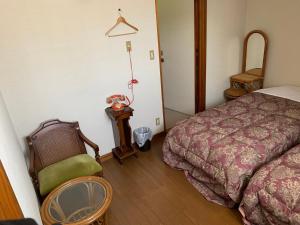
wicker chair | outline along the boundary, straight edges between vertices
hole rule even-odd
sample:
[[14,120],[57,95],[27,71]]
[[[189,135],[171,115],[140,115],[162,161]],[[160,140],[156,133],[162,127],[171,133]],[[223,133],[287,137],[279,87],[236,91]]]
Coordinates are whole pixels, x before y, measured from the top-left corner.
[[29,172],[36,190],[39,196],[41,197],[40,192],[39,173],[44,169],[57,163],[71,158],[79,155],[84,156],[88,156],[83,154],[87,154],[85,143],[91,147],[95,151],[95,155],[96,165],[101,166],[101,170],[95,174],[88,174],[91,175],[101,176],[103,175],[99,152],[99,147],[83,135],[80,129],[78,122],[63,122],[57,119],[44,122],[40,125],[40,127],[27,137],[25,138],[29,148],[30,164]]

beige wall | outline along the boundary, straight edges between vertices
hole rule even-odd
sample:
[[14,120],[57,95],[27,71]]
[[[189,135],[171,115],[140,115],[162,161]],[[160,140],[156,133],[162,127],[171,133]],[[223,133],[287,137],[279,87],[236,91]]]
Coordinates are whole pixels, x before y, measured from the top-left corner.
[[229,77],[237,73],[241,72],[242,49],[244,36],[246,5],[246,0],[208,0],[208,31],[207,56],[207,107],[214,106],[223,102],[224,101],[223,92],[230,86],[229,81]]
[[19,144],[13,127],[3,99],[0,92],[0,159],[2,162],[10,182],[14,191],[23,213],[25,217],[34,218],[41,225],[41,220],[39,212],[39,207],[37,199],[31,180],[27,171],[28,171],[25,161],[24,155]]
[[165,62],[162,64],[164,95],[164,101],[165,107],[171,109],[188,114],[194,114],[195,110],[195,74],[194,70],[195,66],[194,53],[194,0],[158,0],[159,17],[161,49],[163,50]]
[[270,41],[269,55],[267,65],[265,85],[267,87],[285,85],[300,85],[299,62],[300,43],[299,40],[300,31],[299,27],[300,15],[299,11],[300,7],[300,0],[290,0],[286,1],[280,0],[247,0],[247,10],[246,33],[255,29],[260,29],[264,31],[268,34]]
[[[162,131],[164,125],[156,126],[155,121],[156,116],[162,118],[160,75],[158,59],[158,48],[155,11],[155,2],[151,0],[91,0],[85,1],[63,0],[29,0],[25,1],[13,0],[0,0],[0,86],[20,142],[23,145],[23,138],[36,128],[42,121],[54,118],[58,118],[68,121],[79,121],[83,132],[100,146],[101,154],[109,153],[114,146],[113,134],[110,122],[104,111],[107,106],[105,102],[107,96],[117,93],[130,94],[127,85],[130,78],[129,61],[125,46],[127,40],[132,40],[134,69],[137,78],[140,82],[135,89],[135,102],[132,106],[135,110],[131,123],[133,128],[148,126],[156,133]],[[105,32],[116,22],[118,8],[122,9],[126,18],[140,29],[139,33],[135,35],[113,38],[104,37]],[[156,59],[150,62],[149,55],[150,49],[155,49]]]

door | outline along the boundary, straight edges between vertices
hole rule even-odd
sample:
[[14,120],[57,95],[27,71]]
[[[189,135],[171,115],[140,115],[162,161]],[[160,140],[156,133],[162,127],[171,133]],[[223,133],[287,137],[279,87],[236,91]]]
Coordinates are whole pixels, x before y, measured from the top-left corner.
[[194,55],[195,43],[194,8],[194,0],[158,0],[158,12],[160,24],[159,23],[161,52],[163,61],[162,66],[164,97],[164,107],[167,129],[171,128],[179,121],[189,117],[195,113],[195,59]]
[[23,215],[14,193],[7,176],[1,161],[0,162],[0,200],[1,198],[0,205],[0,220],[9,220],[22,219]]
[[159,44],[161,52],[161,57],[162,61],[161,66],[163,98],[165,126],[165,130],[173,127],[177,122],[187,118],[198,112],[205,110],[205,96],[206,58],[206,0],[156,0],[157,13]]

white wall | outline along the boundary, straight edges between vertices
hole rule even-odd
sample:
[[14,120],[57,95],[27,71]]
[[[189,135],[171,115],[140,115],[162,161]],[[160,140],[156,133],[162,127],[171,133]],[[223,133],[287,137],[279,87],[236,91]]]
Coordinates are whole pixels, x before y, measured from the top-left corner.
[[188,114],[194,114],[195,110],[195,82],[194,78],[195,74],[194,71],[195,66],[194,51],[194,0],[158,0],[159,17],[161,49],[163,50],[163,57],[165,61],[162,65],[164,93],[164,101],[165,107],[171,109]]
[[23,152],[22,152],[10,120],[5,104],[0,93],[0,158],[6,171],[8,177],[16,196],[23,213],[25,217],[34,218],[40,225],[41,222],[38,203],[33,186],[30,179],[24,157]]
[[286,1],[280,0],[247,0],[247,12],[246,33],[255,29],[260,29],[266,32],[269,37],[270,41],[268,59],[266,71],[265,86],[266,87],[285,85],[300,85],[299,64],[299,60],[300,44],[299,39],[300,31],[299,27],[300,15],[299,11],[300,7],[300,0],[290,0]]
[[224,101],[223,93],[230,85],[229,80],[230,76],[241,72],[241,66],[242,58],[246,11],[246,0],[208,0],[208,7],[207,50],[207,107],[214,106]]
[[[113,134],[110,122],[104,111],[107,106],[105,102],[107,96],[117,93],[129,94],[127,84],[130,78],[129,61],[124,42],[131,39],[133,47],[133,53],[134,71],[140,84],[136,86],[135,93],[136,100],[132,107],[135,109],[134,116],[131,121],[132,127],[148,126],[156,133],[162,131],[163,124],[156,128],[155,118],[160,117],[163,122],[158,54],[158,48],[155,11],[155,2],[151,0],[63,0],[29,0],[25,1],[13,0],[0,0],[0,86],[20,142],[23,144],[23,138],[36,128],[42,121],[54,118],[69,121],[79,121],[83,132],[100,146],[101,154],[109,153],[114,146]],[[122,9],[127,20],[140,29],[139,33],[135,35],[113,38],[108,38],[103,35],[116,22],[118,8]],[[155,49],[156,61],[150,61],[149,54],[150,49]]]

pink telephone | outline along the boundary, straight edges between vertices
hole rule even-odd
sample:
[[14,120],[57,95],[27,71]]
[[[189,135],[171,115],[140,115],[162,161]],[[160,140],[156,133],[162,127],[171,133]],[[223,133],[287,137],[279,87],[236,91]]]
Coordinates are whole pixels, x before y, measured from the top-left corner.
[[125,103],[125,102],[127,98],[125,95],[113,95],[109,97],[106,100],[107,104],[112,104],[111,107],[114,111],[119,111],[124,110],[124,108],[128,105],[126,104]]

